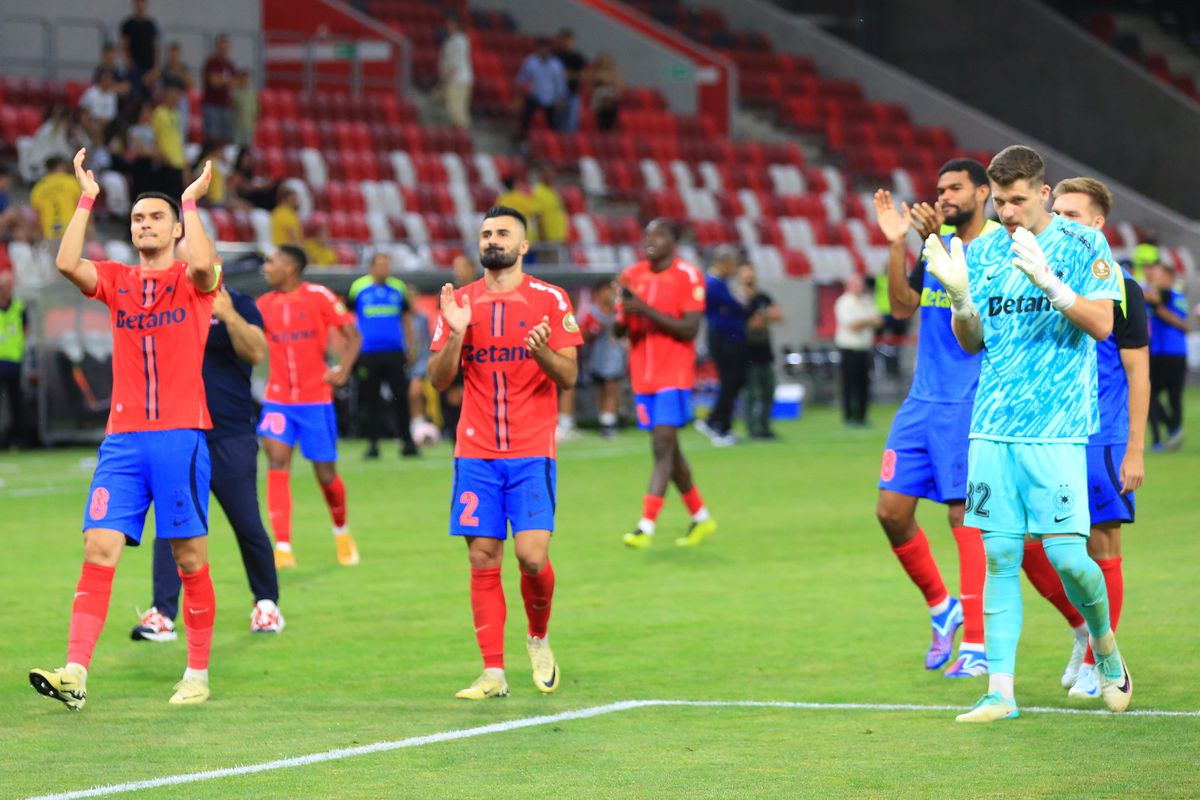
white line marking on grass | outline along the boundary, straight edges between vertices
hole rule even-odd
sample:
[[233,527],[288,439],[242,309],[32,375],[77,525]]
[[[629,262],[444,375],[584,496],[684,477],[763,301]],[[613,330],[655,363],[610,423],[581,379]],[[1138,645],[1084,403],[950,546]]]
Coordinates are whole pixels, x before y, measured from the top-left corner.
[[[573,720],[589,718],[632,709],[651,707],[744,708],[764,708],[826,710],[920,711],[963,711],[966,707],[949,705],[834,703],[772,701],[628,700],[549,715],[529,717],[481,726],[316,753],[255,764],[96,787],[89,789],[32,797],[27,800],[73,800],[80,798],[101,797],[141,790],[265,772],[468,738]],[[1038,707],[1021,708],[1023,713],[1101,716],[1113,718],[1136,716],[1169,717],[1200,717],[1199,711],[1137,710],[1116,714],[1101,710]]]

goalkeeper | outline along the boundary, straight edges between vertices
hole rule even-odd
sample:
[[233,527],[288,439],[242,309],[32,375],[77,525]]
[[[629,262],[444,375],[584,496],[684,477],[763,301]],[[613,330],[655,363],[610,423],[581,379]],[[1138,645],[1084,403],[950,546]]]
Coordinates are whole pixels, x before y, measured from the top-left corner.
[[1104,703],[1112,711],[1128,708],[1133,686],[1110,627],[1106,586],[1099,566],[1087,555],[1086,540],[1090,530],[1087,494],[1086,441],[1098,427],[1096,345],[1112,332],[1114,302],[1121,298],[1121,275],[1102,232],[1051,215],[1045,208],[1050,192],[1041,157],[1029,147],[1012,146],[997,154],[988,168],[994,206],[1004,228],[976,239],[966,257],[960,239],[952,240],[949,254],[934,235],[927,240],[927,266],[951,296],[954,335],[967,353],[985,352],[971,421],[966,524],[982,529],[988,565],[984,593],[986,655],[989,666],[989,691],[958,721],[987,722],[1018,716],[1013,680],[1022,616],[1019,573],[1026,531],[1040,539],[1072,602],[1086,619],[1096,657]]

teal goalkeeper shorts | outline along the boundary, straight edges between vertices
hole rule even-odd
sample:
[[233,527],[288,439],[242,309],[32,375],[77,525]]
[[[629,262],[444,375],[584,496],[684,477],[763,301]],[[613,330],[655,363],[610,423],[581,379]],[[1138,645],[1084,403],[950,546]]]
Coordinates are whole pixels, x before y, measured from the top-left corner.
[[1087,536],[1090,531],[1087,476],[1086,445],[1082,443],[1018,443],[972,438],[969,443],[967,500],[965,524],[989,532],[997,532],[1023,536],[1028,532],[1035,535],[1076,533]]

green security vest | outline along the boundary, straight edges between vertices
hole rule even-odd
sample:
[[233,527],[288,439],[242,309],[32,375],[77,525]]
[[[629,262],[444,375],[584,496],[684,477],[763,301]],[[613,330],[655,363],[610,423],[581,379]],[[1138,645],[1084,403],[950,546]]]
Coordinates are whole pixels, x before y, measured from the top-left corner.
[[23,324],[23,317],[26,306],[22,300],[14,298],[6,311],[0,309],[0,361],[5,361],[19,363],[23,361],[25,345],[25,336]]

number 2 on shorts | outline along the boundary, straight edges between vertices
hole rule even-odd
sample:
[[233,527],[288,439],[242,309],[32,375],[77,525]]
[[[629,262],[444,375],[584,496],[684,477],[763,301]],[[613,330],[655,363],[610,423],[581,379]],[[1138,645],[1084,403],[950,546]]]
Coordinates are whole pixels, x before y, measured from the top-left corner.
[[468,527],[477,527],[479,524],[479,518],[473,515],[479,504],[478,496],[474,492],[468,491],[464,491],[460,496],[459,501],[464,507],[460,515],[459,521],[461,525]]

